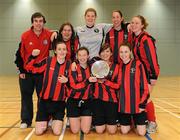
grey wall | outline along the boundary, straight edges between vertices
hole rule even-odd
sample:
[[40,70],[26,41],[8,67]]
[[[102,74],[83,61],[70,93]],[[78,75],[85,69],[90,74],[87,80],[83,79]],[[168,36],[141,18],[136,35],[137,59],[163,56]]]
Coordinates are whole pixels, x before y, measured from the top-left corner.
[[84,23],[83,15],[86,8],[91,7],[97,8],[98,16],[97,22],[111,22],[111,14],[112,10],[116,9],[120,9],[122,11],[126,21],[130,21],[133,15],[141,14],[146,17],[149,23],[148,31],[157,39],[157,45],[159,61],[161,68],[161,75],[180,75],[180,65],[178,61],[180,61],[180,55],[177,53],[180,53],[180,16],[177,15],[180,14],[180,0],[129,0],[131,1],[123,0],[0,0],[0,75],[12,75],[16,74],[16,69],[14,63],[14,55],[18,45],[20,39],[20,35],[31,26],[30,19],[33,12],[39,11],[43,13],[47,18],[47,22],[46,26],[51,29],[58,29],[61,24],[65,21],[70,21],[74,26],[81,25]]

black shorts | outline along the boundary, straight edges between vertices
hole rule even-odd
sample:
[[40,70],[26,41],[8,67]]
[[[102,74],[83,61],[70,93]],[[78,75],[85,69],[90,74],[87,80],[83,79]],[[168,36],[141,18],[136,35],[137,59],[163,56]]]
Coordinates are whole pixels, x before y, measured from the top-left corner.
[[142,112],[137,114],[132,114],[120,113],[118,114],[119,122],[121,125],[126,125],[124,126],[128,125],[131,125],[132,121],[133,121],[135,125],[146,125],[147,121],[146,112]]
[[68,98],[67,103],[67,117],[73,117],[88,116],[92,116],[91,105],[92,100],[85,100],[70,98]]
[[117,103],[110,102],[106,102],[98,99],[94,99],[96,100],[93,100],[93,106],[92,104],[93,110],[92,108],[93,112],[93,125],[97,126],[106,124],[111,125],[116,125],[117,123],[118,107]]
[[40,99],[38,104],[38,108],[37,112],[36,121],[47,121],[49,120],[49,116],[51,116],[53,120],[59,120],[63,121],[64,116],[65,112],[65,108],[66,104],[65,101],[56,101],[48,100]]

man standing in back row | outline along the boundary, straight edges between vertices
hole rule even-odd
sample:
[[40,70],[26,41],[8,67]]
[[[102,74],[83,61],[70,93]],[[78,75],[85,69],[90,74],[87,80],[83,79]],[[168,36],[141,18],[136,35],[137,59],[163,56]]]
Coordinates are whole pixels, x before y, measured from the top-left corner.
[[15,63],[20,73],[19,76],[19,81],[21,96],[21,123],[20,128],[26,128],[31,126],[33,117],[33,103],[32,96],[35,88],[38,98],[42,88],[43,74],[44,73],[39,73],[27,72],[25,68],[26,63],[27,64],[29,56],[31,55],[33,49],[37,49],[40,50],[40,55],[34,60],[38,63],[41,60],[49,56],[49,51],[51,48],[51,40],[50,42],[51,32],[43,27],[46,22],[44,15],[38,12],[35,12],[31,17],[31,21],[32,25],[30,29],[24,32],[21,37],[21,41],[19,45],[19,48],[16,53],[16,58]]

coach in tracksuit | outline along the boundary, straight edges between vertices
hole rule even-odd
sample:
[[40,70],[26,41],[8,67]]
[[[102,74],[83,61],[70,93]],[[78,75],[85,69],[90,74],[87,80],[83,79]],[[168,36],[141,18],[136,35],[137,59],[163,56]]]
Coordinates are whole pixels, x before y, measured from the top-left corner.
[[21,38],[21,42],[19,46],[19,48],[16,54],[16,60],[15,62],[20,72],[19,76],[19,80],[21,95],[21,123],[20,128],[26,128],[30,126],[31,126],[33,117],[33,103],[32,96],[35,88],[38,98],[42,87],[43,73],[39,73],[27,72],[25,66],[31,53],[33,49],[39,49],[41,52],[39,56],[34,61],[38,62],[49,55],[50,45],[51,44],[50,40],[51,32],[43,27],[46,22],[45,17],[40,13],[38,12],[33,14],[31,18],[32,26],[31,28],[22,34]]

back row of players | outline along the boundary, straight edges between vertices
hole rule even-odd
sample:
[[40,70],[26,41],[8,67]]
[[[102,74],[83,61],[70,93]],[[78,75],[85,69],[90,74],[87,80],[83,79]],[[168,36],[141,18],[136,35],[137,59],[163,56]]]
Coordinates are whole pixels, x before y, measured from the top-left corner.
[[[67,117],[69,117],[70,127],[73,133],[77,133],[81,130],[85,133],[89,132],[93,122],[97,133],[102,133],[106,130],[113,135],[117,130],[117,124],[116,120],[119,120],[122,134],[128,133],[131,127],[132,122],[136,125],[138,135],[145,135],[146,129],[150,133],[155,132],[157,126],[156,122],[153,102],[149,98],[152,88],[155,84],[159,74],[159,68],[156,51],[155,41],[145,30],[148,25],[144,17],[140,15],[133,17],[130,24],[125,24],[121,11],[117,10],[112,12],[112,20],[113,24],[94,24],[97,16],[96,10],[92,8],[88,8],[84,14],[86,25],[77,27],[75,33],[73,27],[70,23],[66,23],[62,24],[58,33],[53,33],[43,27],[46,21],[44,16],[40,13],[34,13],[31,18],[32,28],[22,34],[21,41],[19,48],[16,54],[16,58],[15,62],[20,72],[19,77],[19,81],[21,93],[21,123],[20,128],[26,128],[31,126],[33,117],[33,105],[32,96],[35,88],[38,96],[38,109],[36,119],[35,131],[37,135],[43,134],[47,128],[48,117],[52,117],[52,130],[55,135],[59,135],[62,129],[65,107],[67,105]],[[110,71],[107,77],[99,79],[91,75],[90,67],[93,62],[98,59],[102,59],[108,63],[110,67]],[[51,44],[52,40],[52,44],[55,55],[49,58],[49,50],[52,49]],[[148,119],[148,124],[145,123]]]

